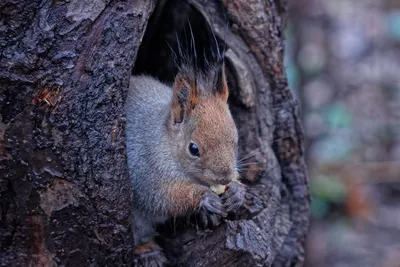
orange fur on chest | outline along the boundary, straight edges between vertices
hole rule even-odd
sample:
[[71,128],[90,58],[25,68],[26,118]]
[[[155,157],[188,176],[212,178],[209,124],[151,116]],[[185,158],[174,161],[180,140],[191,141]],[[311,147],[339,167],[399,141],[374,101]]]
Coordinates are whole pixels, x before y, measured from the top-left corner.
[[198,205],[200,201],[202,196],[206,189],[196,184],[189,182],[177,182],[179,183],[170,184],[167,190],[167,198],[174,203],[171,207],[169,216],[179,216],[185,214],[189,211],[193,211]]

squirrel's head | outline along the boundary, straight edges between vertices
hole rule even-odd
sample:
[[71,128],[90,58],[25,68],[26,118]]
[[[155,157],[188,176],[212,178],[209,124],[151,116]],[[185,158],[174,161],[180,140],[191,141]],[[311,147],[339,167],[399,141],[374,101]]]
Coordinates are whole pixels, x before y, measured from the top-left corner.
[[180,164],[190,177],[206,185],[227,184],[237,175],[236,165],[236,161],[238,141],[238,133],[227,103],[228,95],[229,94],[225,76],[224,65],[220,64],[219,66],[213,67],[206,73],[199,74],[189,68],[182,67],[176,77],[173,86],[173,97],[170,116],[168,123],[171,140],[174,144],[174,153]]

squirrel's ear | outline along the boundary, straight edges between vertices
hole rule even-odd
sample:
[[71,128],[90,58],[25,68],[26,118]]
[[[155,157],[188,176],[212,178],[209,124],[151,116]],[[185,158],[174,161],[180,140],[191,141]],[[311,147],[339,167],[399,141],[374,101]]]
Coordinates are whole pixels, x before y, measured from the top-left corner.
[[217,75],[216,84],[215,83],[216,88],[215,88],[217,96],[221,97],[224,101],[227,101],[229,94],[229,90],[227,84],[225,70],[225,63],[224,63],[219,66],[218,67],[216,74]]
[[171,112],[172,120],[174,124],[182,122],[185,116],[189,115],[191,111],[196,105],[199,99],[199,93],[197,89],[195,81],[190,83],[187,79],[185,79],[179,72],[175,79],[173,86],[173,93],[172,108]]

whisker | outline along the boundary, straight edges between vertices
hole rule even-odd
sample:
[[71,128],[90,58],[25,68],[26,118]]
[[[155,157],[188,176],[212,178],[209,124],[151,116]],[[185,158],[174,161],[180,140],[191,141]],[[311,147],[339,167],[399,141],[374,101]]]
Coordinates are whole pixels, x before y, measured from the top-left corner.
[[173,54],[174,62],[174,63],[177,67],[179,64],[178,60],[178,56],[174,50],[171,45],[167,40],[166,42],[167,44]]
[[256,150],[253,150],[246,155],[242,157],[242,158],[237,161],[240,162],[241,162],[251,157],[255,156],[255,155],[258,150],[259,149],[254,149]]
[[240,159],[239,160],[239,161],[243,161],[252,157],[256,155],[255,154],[254,152],[250,152],[250,153]]
[[278,141],[279,141],[292,137],[290,136],[285,136],[287,137],[282,137],[274,140],[269,143],[270,144],[272,144]]
[[242,164],[244,165],[237,166],[238,171],[239,169],[250,168],[254,166],[264,166],[264,164],[260,162],[255,163],[254,161],[254,163]]
[[191,47],[194,58],[194,63],[196,71],[197,69],[197,56],[195,42],[194,35],[193,33],[191,24],[189,19],[187,19],[190,31],[191,37]]
[[[240,179],[241,178],[246,178],[243,174],[243,172],[250,170],[250,167],[244,167],[246,168],[242,168],[238,169]],[[279,167],[279,164],[277,163],[264,170],[265,172],[269,172],[273,170],[274,170]]]
[[226,45],[227,47],[226,42],[227,34],[229,26],[229,21],[227,21],[225,28],[224,38],[223,43],[224,41],[224,45],[222,53],[222,60],[224,60],[224,58],[226,50]]
[[259,162],[253,161],[255,162],[245,162],[237,165],[238,167],[243,166],[251,165],[262,164]]
[[[219,62],[220,62],[221,58],[221,55],[219,47],[218,42],[213,29],[212,30],[212,26],[210,29],[214,39],[217,52],[217,55],[218,57],[216,61]],[[213,54],[213,56],[215,60],[215,56]]]
[[207,58],[205,48],[203,48],[203,55],[205,63],[205,65],[207,68],[211,65],[210,64]]
[[[237,161],[239,164],[248,159],[255,156],[256,154],[259,150],[260,149],[257,149],[250,151],[248,154],[237,160]],[[283,140],[287,138],[289,138],[292,136],[285,136],[287,137],[282,137],[274,140],[269,143],[270,144],[277,142],[281,140]]]
[[239,174],[245,172],[252,169],[249,168],[251,167],[245,167],[247,168],[242,168],[238,169],[238,172]]
[[180,57],[183,57],[182,46],[179,40],[178,33],[177,35],[177,31],[175,31],[175,35],[178,48],[178,52]]

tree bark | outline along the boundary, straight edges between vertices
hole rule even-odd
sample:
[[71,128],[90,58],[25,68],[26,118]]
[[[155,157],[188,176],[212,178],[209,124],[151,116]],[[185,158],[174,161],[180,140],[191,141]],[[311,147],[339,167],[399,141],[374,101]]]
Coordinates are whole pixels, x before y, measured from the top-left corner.
[[[153,31],[159,23],[156,18],[166,11],[167,1],[148,1],[144,0],[114,1],[74,0],[70,1],[6,0],[0,4],[0,51],[0,195],[0,265],[44,266],[57,265],[129,265],[132,245],[130,222],[131,191],[127,171],[124,133],[125,119],[123,107],[132,66],[151,59],[139,50],[150,16],[155,9],[147,31]],[[245,206],[238,215],[225,221],[215,231],[199,236],[194,227],[179,229],[174,235],[164,231],[162,243],[172,266],[301,266],[304,260],[304,243],[308,225],[309,201],[307,177],[303,156],[303,137],[297,104],[288,88],[283,65],[283,31],[286,11],[286,1],[236,0],[187,0],[191,7],[201,14],[207,24],[226,45],[226,58],[231,95],[229,101],[240,135],[240,154],[245,155],[251,153],[262,168],[250,167],[243,175],[248,186]],[[144,38],[144,47],[153,45]],[[169,66],[165,60],[158,65]],[[227,18],[232,24],[226,28]]]
[[125,154],[123,105],[130,74],[148,19],[155,5],[155,1],[113,1],[109,2],[93,0],[53,1],[28,0],[24,1],[5,0],[0,5],[2,24],[0,73],[1,143],[0,183],[1,201],[1,245],[0,266],[101,265],[106,261],[118,265],[124,264],[123,255],[129,250],[132,240],[129,222],[131,198]]

